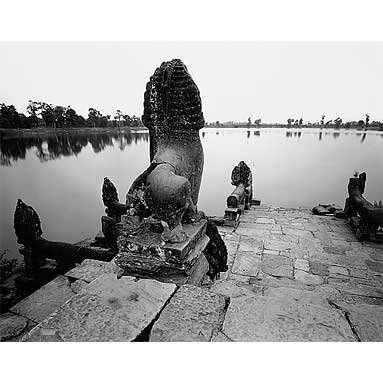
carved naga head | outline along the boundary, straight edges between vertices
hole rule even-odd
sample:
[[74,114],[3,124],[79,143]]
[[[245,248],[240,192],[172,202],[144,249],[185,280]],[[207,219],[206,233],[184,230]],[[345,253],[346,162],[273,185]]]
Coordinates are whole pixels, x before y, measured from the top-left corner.
[[200,94],[197,86],[188,72],[186,67],[180,59],[174,59],[167,62],[163,62],[159,68],[157,68],[147,84],[144,99],[144,112],[142,119],[145,126],[149,129],[150,135],[150,160],[152,160],[157,149],[158,139],[165,139],[174,136],[174,132],[178,135],[183,134],[191,134],[195,133],[204,126],[204,119],[202,111]]
[[14,215],[14,225],[15,233],[18,239],[17,243],[23,244],[27,246],[30,245],[42,235],[42,231],[39,217],[35,210],[30,206],[26,205],[21,199],[18,199]]

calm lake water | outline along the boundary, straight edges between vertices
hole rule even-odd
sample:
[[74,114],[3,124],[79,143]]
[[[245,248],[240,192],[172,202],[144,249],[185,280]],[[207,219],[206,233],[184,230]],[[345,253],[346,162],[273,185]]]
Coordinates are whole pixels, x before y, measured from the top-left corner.
[[[208,129],[201,130],[201,137],[205,155],[205,163],[198,207],[210,215],[223,215],[226,198],[233,188],[230,183],[231,170],[243,159],[253,170],[254,195],[265,203],[288,207],[312,207],[319,203],[336,203],[343,206],[347,193],[348,178],[356,171],[367,171],[367,179],[365,197],[371,201],[383,199],[383,136],[380,132],[340,131],[308,129],[262,129],[258,130],[236,129]],[[0,141],[1,164],[0,169],[0,250],[8,249],[7,258],[20,257],[13,228],[13,215],[17,199],[21,198],[39,213],[45,238],[73,242],[95,235],[100,230],[100,217],[105,213],[101,197],[101,189],[104,176],[109,177],[119,190],[120,201],[125,201],[125,194],[133,181],[149,164],[148,133],[144,131],[132,133],[82,134],[6,140]]]

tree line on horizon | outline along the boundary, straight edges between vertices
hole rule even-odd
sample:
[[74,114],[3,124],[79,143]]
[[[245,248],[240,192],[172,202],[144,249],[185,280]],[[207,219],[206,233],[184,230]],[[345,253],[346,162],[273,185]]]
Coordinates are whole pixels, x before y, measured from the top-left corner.
[[43,102],[39,102],[30,100],[27,107],[28,116],[22,113],[19,113],[13,105],[7,105],[4,103],[0,103],[0,128],[7,129],[26,129],[50,127],[56,129],[78,127],[101,127],[105,128],[110,127],[139,127],[143,126],[141,119],[135,115],[131,116],[124,114],[120,109],[116,109],[116,113],[112,120],[111,115],[104,115],[95,108],[89,108],[87,119],[80,115],[70,106],[65,107],[61,106],[56,106]]
[[[370,124],[370,117],[367,113],[364,120],[352,121],[343,122],[342,118],[338,117],[333,120],[329,120],[325,122],[325,115],[321,115],[321,120],[314,123],[308,122],[305,124],[308,125],[334,126],[336,128],[342,127],[347,129],[350,128],[369,128],[367,127],[379,128],[381,131],[383,128],[383,123],[379,121],[372,121]],[[303,125],[303,118],[298,119],[290,118],[286,121],[288,126],[299,126]]]
[[[333,120],[329,120],[325,122],[325,115],[321,115],[321,120],[313,123],[309,121],[304,122],[303,118],[296,119],[294,118],[287,118],[287,127],[315,126],[350,129],[355,128],[359,129],[368,128],[376,130],[383,130],[383,122],[378,121],[374,121],[370,122],[370,117],[367,113],[364,120],[354,121],[349,121],[345,122],[339,117]],[[252,121],[250,116],[246,122],[239,122],[229,121],[221,123],[220,121],[210,122],[212,123],[206,123],[207,126],[219,126],[223,125],[246,126],[250,127],[256,125],[257,126],[261,125],[262,120],[258,118]],[[275,125],[284,125],[282,124],[276,123]]]

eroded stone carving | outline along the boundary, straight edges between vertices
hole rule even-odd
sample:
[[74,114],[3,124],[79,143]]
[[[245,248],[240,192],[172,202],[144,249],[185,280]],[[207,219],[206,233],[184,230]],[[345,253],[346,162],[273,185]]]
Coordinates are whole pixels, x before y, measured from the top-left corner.
[[199,283],[202,277],[208,272],[211,277],[226,269],[227,252],[225,245],[214,227],[214,222],[207,220],[203,212],[197,210],[198,197],[202,175],[204,158],[202,146],[199,136],[199,131],[204,125],[204,121],[199,90],[181,60],[175,59],[163,63],[155,71],[147,85],[144,97],[144,112],[142,121],[149,130],[150,140],[150,165],[131,185],[126,198],[127,214],[122,216],[117,239],[118,255],[115,259],[116,264],[128,275],[148,276],[181,284],[186,283]]
[[14,226],[17,242],[25,246],[21,251],[25,258],[26,264],[31,269],[36,269],[44,263],[46,258],[53,259],[64,265],[71,265],[82,261],[87,258],[100,260],[109,261],[113,258],[114,254],[110,249],[101,248],[96,246],[90,246],[78,245],[61,242],[56,242],[47,240],[42,237],[43,233],[41,227],[40,219],[33,207],[26,205],[20,198],[17,203],[14,215]]
[[232,185],[236,186],[233,192],[228,196],[227,201],[227,207],[225,211],[224,221],[225,225],[232,226],[236,226],[238,222],[239,217],[245,209],[249,209],[252,199],[253,194],[252,183],[252,173],[250,169],[247,164],[242,160],[238,165],[233,168],[231,176],[231,181]]
[[164,62],[154,73],[147,85],[144,100],[144,114],[142,119],[150,134],[150,155],[151,165],[134,182],[127,195],[127,205],[130,209],[130,214],[146,217],[150,215],[166,223],[169,229],[164,232],[166,240],[178,242],[186,239],[182,227],[182,222],[192,222],[200,219],[197,210],[197,206],[203,166],[203,150],[198,131],[204,126],[204,119],[202,111],[199,90],[181,60],[175,59],[168,62]]
[[350,219],[350,223],[356,231],[356,235],[359,240],[364,240],[370,238],[371,235],[375,235],[380,227],[383,226],[383,208],[375,206],[364,198],[363,194],[365,190],[366,177],[366,173],[364,172],[358,175],[360,176],[355,175],[354,177],[349,179],[348,190],[349,196],[346,200],[345,204],[344,213],[345,217]]

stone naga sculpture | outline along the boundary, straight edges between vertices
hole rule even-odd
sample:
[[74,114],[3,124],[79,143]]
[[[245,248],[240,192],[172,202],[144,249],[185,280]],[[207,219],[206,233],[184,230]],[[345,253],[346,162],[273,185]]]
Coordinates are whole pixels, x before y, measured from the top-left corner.
[[138,216],[142,218],[152,216],[162,222],[164,227],[163,237],[165,241],[174,242],[180,242],[188,238],[182,228],[182,222],[197,222],[204,214],[197,211],[197,205],[204,160],[202,145],[199,136],[199,131],[204,125],[204,121],[199,90],[181,60],[175,59],[163,63],[154,73],[147,85],[144,97],[144,113],[142,119],[145,126],[149,129],[150,141],[150,165],[133,183],[127,195],[126,203],[130,215]]
[[72,244],[62,242],[50,241],[42,237],[43,232],[41,228],[41,224],[40,219],[37,213],[32,207],[27,205],[20,199],[18,199],[14,215],[14,228],[18,243],[25,246],[23,253],[27,250],[30,254],[31,262],[38,266],[43,263],[45,258],[53,259],[57,261],[62,265],[70,265],[81,262],[85,259],[93,259],[106,261],[110,261],[115,255],[110,249]]
[[374,235],[380,226],[383,226],[383,208],[375,206],[364,198],[363,195],[365,189],[366,177],[366,173],[364,172],[349,179],[348,189],[349,197],[346,199],[344,211],[344,216],[350,219],[350,221],[356,230],[356,236],[361,241],[369,238],[371,234]]
[[231,182],[236,188],[227,199],[227,208],[238,208],[242,203],[244,206],[244,208],[248,209],[252,198],[252,173],[250,169],[244,161],[240,161],[238,165],[233,168],[231,176]]

